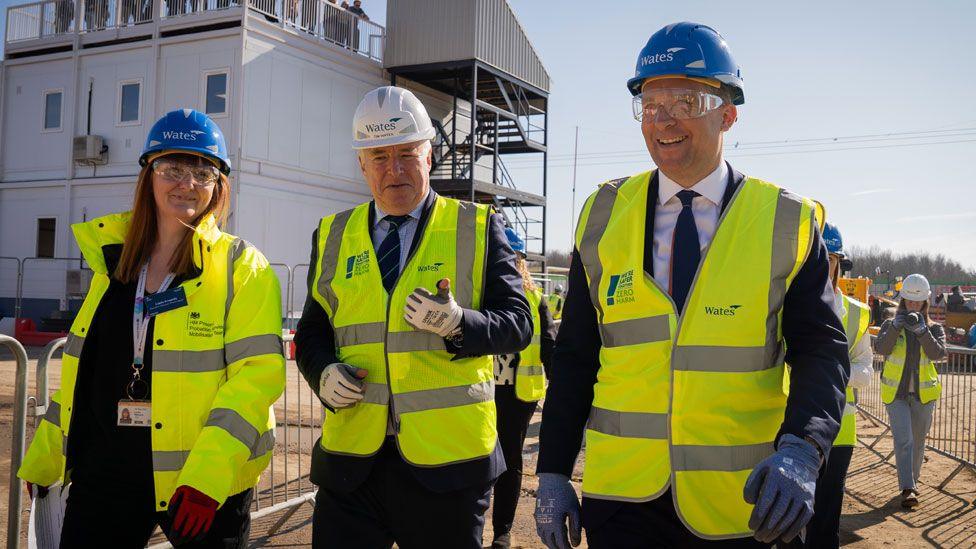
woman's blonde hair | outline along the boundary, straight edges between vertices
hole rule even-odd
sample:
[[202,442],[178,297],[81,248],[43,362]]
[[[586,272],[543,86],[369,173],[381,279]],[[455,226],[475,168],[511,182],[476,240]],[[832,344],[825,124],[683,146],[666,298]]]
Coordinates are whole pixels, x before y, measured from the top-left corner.
[[[142,267],[148,260],[156,243],[158,235],[158,214],[153,191],[153,172],[151,159],[141,170],[136,187],[130,224],[123,245],[121,257],[113,276],[121,282],[128,283],[136,280]],[[224,174],[220,173],[210,202],[204,210],[193,219],[176,250],[170,259],[169,270],[178,277],[191,274],[194,269],[192,244],[193,234],[197,224],[209,215],[214,214],[219,227],[225,221],[229,204],[230,186],[229,180]]]
[[520,253],[516,253],[516,267],[522,277],[523,290],[527,293],[536,291],[538,287],[533,280],[527,266],[527,263]]

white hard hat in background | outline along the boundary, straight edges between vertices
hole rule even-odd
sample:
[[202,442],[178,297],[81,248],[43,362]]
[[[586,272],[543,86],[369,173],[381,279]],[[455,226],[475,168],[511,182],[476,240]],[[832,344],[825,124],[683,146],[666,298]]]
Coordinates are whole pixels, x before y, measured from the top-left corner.
[[388,146],[432,139],[436,134],[426,109],[419,99],[409,90],[392,86],[383,86],[368,92],[358,106],[353,119],[353,149],[361,149]]
[[925,276],[918,274],[911,274],[903,280],[900,295],[903,299],[914,301],[927,301],[931,295],[931,291],[929,283]]

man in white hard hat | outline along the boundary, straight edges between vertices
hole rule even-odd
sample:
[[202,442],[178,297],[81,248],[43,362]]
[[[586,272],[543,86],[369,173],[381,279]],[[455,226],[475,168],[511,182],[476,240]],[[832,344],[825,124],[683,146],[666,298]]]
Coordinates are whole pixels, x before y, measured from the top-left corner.
[[354,116],[353,145],[374,201],[322,219],[313,237],[307,302],[296,335],[298,367],[327,408],[322,434],[314,449],[310,479],[319,486],[313,522],[313,544],[317,547],[426,547],[479,548],[492,483],[506,467],[496,438],[492,355],[518,352],[529,344],[532,332],[531,314],[502,220],[485,206],[441,197],[429,188],[433,126],[423,105],[409,90],[388,86],[367,93]]

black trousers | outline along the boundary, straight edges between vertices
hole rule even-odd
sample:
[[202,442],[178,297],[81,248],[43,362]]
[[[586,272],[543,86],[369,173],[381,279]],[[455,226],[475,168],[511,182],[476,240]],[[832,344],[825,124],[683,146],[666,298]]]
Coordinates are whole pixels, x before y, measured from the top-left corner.
[[384,445],[366,481],[349,493],[339,493],[320,485],[313,515],[313,549],[389,549],[395,541],[400,549],[426,548],[481,549],[485,513],[489,504],[491,482],[443,493],[433,492],[422,485],[394,448]]
[[[128,493],[80,479],[71,482],[61,536],[61,549],[86,549],[97,547],[120,549],[141,549],[145,547],[157,524],[168,537],[172,524],[172,518],[165,512],[156,512],[152,493]],[[180,547],[207,549],[229,549],[246,547],[250,531],[250,506],[254,489],[250,489],[230,497],[218,510],[213,523],[205,539],[200,542],[180,545]]]
[[498,477],[493,492],[492,524],[495,537],[511,531],[520,495],[523,469],[522,452],[529,424],[537,406],[537,402],[523,402],[516,397],[514,385],[496,385],[495,398],[497,413],[497,428],[499,440],[507,467],[506,471]]
[[806,539],[805,548],[839,548],[839,526],[843,500],[846,477],[853,453],[854,447],[833,446],[831,450],[824,472],[818,480],[815,499],[814,515],[806,529]]
[[582,519],[590,549],[602,549],[689,548],[753,549],[771,547],[750,537],[726,540],[707,540],[699,538],[689,531],[679,519],[673,506],[671,493],[670,489],[656,499],[642,503],[625,503],[583,498]]

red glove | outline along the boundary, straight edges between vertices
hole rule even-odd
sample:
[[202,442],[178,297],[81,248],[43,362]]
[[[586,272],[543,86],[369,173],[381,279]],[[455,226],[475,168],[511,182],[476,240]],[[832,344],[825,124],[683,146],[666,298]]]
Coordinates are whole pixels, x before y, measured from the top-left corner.
[[169,503],[168,513],[174,517],[170,534],[173,538],[174,544],[190,541],[200,541],[206,536],[212,524],[219,505],[217,501],[189,486],[183,485],[178,487]]

